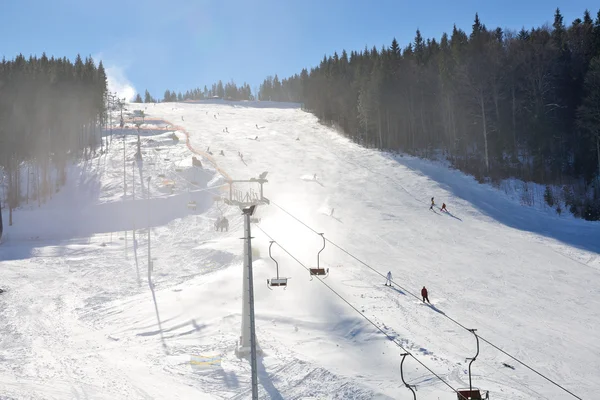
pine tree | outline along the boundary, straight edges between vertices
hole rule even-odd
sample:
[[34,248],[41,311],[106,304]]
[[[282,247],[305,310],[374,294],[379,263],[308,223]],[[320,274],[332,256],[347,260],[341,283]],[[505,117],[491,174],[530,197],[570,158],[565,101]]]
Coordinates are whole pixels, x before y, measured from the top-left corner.
[[583,148],[593,149],[595,144],[597,164],[598,166],[598,179],[600,179],[600,55],[591,60],[590,67],[585,78],[585,96],[581,105],[578,110],[578,124],[581,129],[588,134],[584,136],[586,143]]

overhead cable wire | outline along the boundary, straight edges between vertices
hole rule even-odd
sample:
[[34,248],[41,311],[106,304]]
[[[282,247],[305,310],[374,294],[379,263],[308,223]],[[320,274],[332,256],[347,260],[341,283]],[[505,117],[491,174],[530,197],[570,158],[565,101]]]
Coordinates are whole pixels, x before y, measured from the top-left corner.
[[[555,381],[535,369],[523,361],[517,358],[478,334],[477,336],[486,343],[510,358],[564,391],[574,397],[581,400],[583,399]],[[325,240],[352,258],[383,278],[386,278],[386,276],[371,266],[337,244],[329,239],[325,237]],[[277,207],[285,213],[304,226],[316,234],[318,234],[318,232],[285,209],[281,206],[272,201],[271,204]],[[391,280],[392,283],[407,293],[421,301],[420,297],[396,282]],[[470,330],[464,325],[446,314],[439,314],[457,325],[468,331]]]
[[[431,373],[443,383],[464,399],[468,399],[461,394],[452,386],[420,360],[414,356],[411,352],[404,348],[395,338],[391,336],[346,299],[318,276],[314,275],[317,279],[339,298],[349,306],[368,322],[372,325],[389,340],[400,348]],[[276,242],[280,248],[305,269],[310,272],[310,268],[305,265],[280,244],[270,235],[258,225],[254,225],[271,240]]]

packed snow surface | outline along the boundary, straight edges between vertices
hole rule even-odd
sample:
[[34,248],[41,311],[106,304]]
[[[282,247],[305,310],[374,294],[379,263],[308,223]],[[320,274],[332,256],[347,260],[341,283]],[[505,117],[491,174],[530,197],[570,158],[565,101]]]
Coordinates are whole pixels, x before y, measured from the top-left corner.
[[[404,363],[404,379],[418,388],[418,399],[457,399],[451,388],[469,387],[467,358],[475,356],[475,336],[448,319],[454,319],[584,399],[596,399],[600,384],[600,225],[523,207],[497,190],[438,163],[362,148],[326,127],[294,104],[203,102],[199,103],[130,104],[127,108],[145,110],[146,119],[140,130],[144,162],[135,163],[136,131],[131,123],[123,132],[115,128],[108,152],[68,168],[68,184],[41,208],[31,203],[15,211],[12,228],[4,211],[5,233],[0,249],[0,333],[0,399],[250,399],[250,362],[234,353],[241,332],[243,220],[239,209],[214,200],[229,194],[226,179],[250,179],[268,170],[264,193],[272,204],[259,206],[253,231],[255,298],[258,342],[262,353],[258,361],[259,397],[278,399],[408,399],[413,397],[400,379],[401,354],[407,350],[445,382],[408,356]],[[480,354],[472,366],[474,386],[490,391],[490,399],[567,399],[569,395],[483,341]],[[323,239],[313,231],[323,232],[328,241],[319,262],[331,273],[320,283],[286,252],[308,267],[315,267]],[[275,264],[268,256],[269,234],[276,242],[271,249],[282,277],[289,277],[288,288],[269,290],[265,281],[276,276]],[[214,222],[223,215],[230,220],[229,232],[215,232]],[[150,230],[153,291],[148,284],[148,226]],[[413,297],[425,285],[432,307]],[[385,280],[384,275],[391,271],[396,286],[384,287]],[[194,154],[204,167],[192,167]],[[446,203],[449,214],[440,212],[441,203]],[[429,210],[431,196],[435,198],[435,210]],[[187,207],[195,200],[196,210]]]

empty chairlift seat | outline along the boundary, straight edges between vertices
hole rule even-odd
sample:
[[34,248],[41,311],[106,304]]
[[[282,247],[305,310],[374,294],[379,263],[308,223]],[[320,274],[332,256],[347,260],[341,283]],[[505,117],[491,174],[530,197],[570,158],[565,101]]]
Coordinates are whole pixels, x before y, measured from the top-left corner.
[[288,278],[273,278],[269,281],[268,279],[267,283],[272,287],[286,287]]
[[267,287],[272,290],[271,288],[274,287],[282,287],[285,289],[287,288],[287,284],[288,278],[284,278],[279,276],[279,271],[278,262],[272,257],[271,248],[274,242],[275,241],[270,241],[269,252],[269,257],[272,259],[276,266],[276,277],[275,277],[271,279],[267,279]]
[[458,389],[457,392],[457,400],[485,400],[489,399],[489,394],[487,391],[484,398],[483,398],[480,389],[474,388],[471,390],[467,388],[468,389]]
[[315,268],[309,268],[309,272],[311,277],[311,281],[313,275],[320,276],[328,276],[329,272],[329,268],[325,269],[320,266],[320,253],[325,249],[326,241],[324,237],[324,233],[319,233],[319,234],[322,238],[323,242],[323,246],[317,255],[317,267]]

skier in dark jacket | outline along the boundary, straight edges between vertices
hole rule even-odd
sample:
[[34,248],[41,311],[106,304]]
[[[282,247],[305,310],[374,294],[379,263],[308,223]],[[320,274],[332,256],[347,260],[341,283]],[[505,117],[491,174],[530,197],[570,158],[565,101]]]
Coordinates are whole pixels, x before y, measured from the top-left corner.
[[435,205],[434,201],[434,197],[431,198],[431,203],[430,210],[433,210],[433,208]]
[[428,298],[428,292],[425,286],[424,285],[421,291],[421,293],[423,300],[423,302],[427,301],[427,303],[431,304]]
[[440,209],[441,212],[448,212],[447,208],[446,207],[445,203],[443,203],[441,208]]

